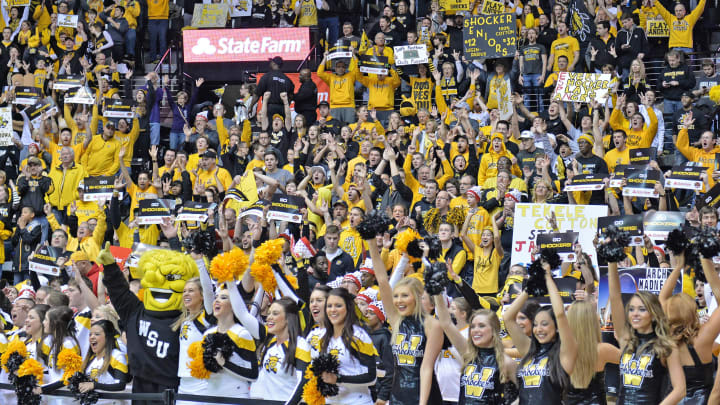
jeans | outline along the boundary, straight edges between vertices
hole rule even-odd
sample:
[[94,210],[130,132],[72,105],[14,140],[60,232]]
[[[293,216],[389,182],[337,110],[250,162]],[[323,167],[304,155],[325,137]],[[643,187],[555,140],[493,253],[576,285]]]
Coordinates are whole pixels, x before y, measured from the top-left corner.
[[543,112],[542,93],[541,89],[543,85],[540,81],[541,74],[523,74],[523,89],[526,95],[524,103],[528,110],[532,108],[533,102],[537,107],[537,112]]
[[29,271],[13,271],[13,283],[16,285],[27,279],[29,279]]
[[67,218],[65,209],[61,211],[61,210],[56,207],[53,207],[52,210],[53,214],[55,217],[58,223],[62,224],[66,224]]
[[174,132],[170,131],[170,137],[169,141],[170,149],[176,150],[177,151],[183,143],[185,135],[183,132]]
[[47,219],[43,213],[43,216],[39,216],[35,218],[40,224],[41,226],[41,243],[47,241],[49,231],[50,227],[49,223]]
[[387,126],[388,121],[390,116],[395,110],[391,109],[389,110],[376,110],[378,122],[379,120],[383,127]]
[[339,19],[336,15],[335,17],[318,18],[318,23],[320,30],[320,34],[321,36],[325,35],[326,29],[328,30],[327,45],[326,43],[328,49],[334,45],[338,38],[340,25]]
[[158,123],[151,123],[153,122],[149,123],[150,133],[150,141],[151,145],[159,145],[160,141],[160,135],[161,125],[158,121]]
[[678,111],[683,108],[683,106],[680,100],[670,100],[666,99],[663,101],[664,113],[666,115],[672,115],[677,111]]
[[342,108],[334,108],[330,110],[332,117],[337,119],[347,124],[356,122],[356,112],[355,108],[347,107]]
[[167,41],[168,19],[148,19],[148,25],[150,44],[150,50],[149,57],[152,59],[158,59],[162,56],[161,53],[164,52],[167,47]]
[[136,30],[131,28],[128,30],[126,35],[125,52],[129,55],[133,57],[135,56],[136,34]]

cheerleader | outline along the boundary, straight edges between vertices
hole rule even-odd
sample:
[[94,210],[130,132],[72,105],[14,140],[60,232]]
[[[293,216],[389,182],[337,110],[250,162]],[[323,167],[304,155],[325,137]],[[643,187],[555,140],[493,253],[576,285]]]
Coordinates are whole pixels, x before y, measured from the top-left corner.
[[[423,292],[422,282],[413,277],[403,278],[391,287],[392,283],[388,278],[385,265],[377,249],[377,245],[373,242],[368,245],[387,318],[393,332],[392,338],[393,352],[395,359],[395,374],[390,402],[394,404],[437,404],[442,402],[442,396],[434,372],[434,365],[443,344],[443,333],[436,320],[423,313],[421,303]],[[396,269],[403,268],[407,259],[404,254],[405,260],[400,259],[393,276],[403,273]]]
[[458,380],[460,388],[458,404],[488,405],[505,403],[502,397],[503,385],[509,383],[515,383],[516,364],[511,357],[504,353],[504,349],[500,335],[501,328],[499,319],[494,311],[487,309],[478,309],[471,315],[469,329],[461,329],[452,323],[443,295],[434,296],[439,321],[445,333],[454,347],[454,357],[462,366],[462,372]]
[[308,331],[320,327],[323,323],[325,303],[329,292],[332,289],[326,285],[320,284],[316,284],[313,289],[312,293],[310,295],[309,304],[308,308],[313,321],[312,325],[308,324]]
[[[623,304],[617,262],[608,262],[609,299],[616,338],[621,347],[620,380],[617,401],[617,405],[644,405],[657,404],[666,405],[679,403],[685,395],[686,385],[680,355],[668,332],[667,322],[658,299],[654,294],[643,291],[636,292],[625,307]],[[673,390],[664,398],[666,377],[669,375]]]
[[569,378],[571,383],[565,405],[606,405],[605,372],[605,366],[609,363],[618,364],[620,359],[620,352],[618,348],[610,344],[601,342],[600,320],[597,314],[597,304],[593,301],[576,301],[570,306],[567,314],[568,322],[578,344],[578,354],[575,366]]
[[505,312],[505,326],[514,344],[522,358],[519,363],[518,375],[520,405],[528,405],[534,403],[562,403],[563,395],[569,386],[568,374],[572,373],[577,355],[577,343],[568,322],[560,295],[552,277],[552,272],[549,264],[543,263],[546,283],[552,306],[540,308],[533,317],[533,334],[529,338],[516,321],[516,316],[529,297],[526,291],[521,293]]
[[[700,325],[696,302],[688,295],[684,293],[672,295],[674,288],[682,274],[684,266],[684,254],[675,255],[676,265],[674,269],[667,279],[659,295],[659,299],[668,318],[669,331],[678,349],[685,376],[686,386],[685,404],[707,404],[710,393],[713,387],[713,346],[714,340],[720,332],[720,311],[715,310],[707,323]],[[702,258],[701,262],[703,270],[711,287],[717,289],[720,285],[720,278],[715,270],[712,260]]]
[[326,300],[325,313],[322,327],[314,329],[309,334],[307,339],[310,344],[312,358],[316,358],[322,353],[330,353],[336,355],[339,363],[338,375],[325,372],[317,377],[329,384],[336,384],[340,387],[338,395],[326,398],[327,404],[373,405],[370,388],[376,381],[376,360],[377,352],[368,333],[361,326],[355,310],[354,298],[345,288],[335,288],[330,291]]
[[50,307],[44,304],[35,304],[29,311],[25,319],[24,326],[24,331],[17,332],[14,336],[25,343],[29,357],[34,359],[45,365],[46,358],[42,355],[42,344],[45,338],[44,325],[44,321],[47,313]]
[[[445,339],[442,350],[435,364],[434,369],[442,395],[444,404],[457,403],[460,392],[460,384],[461,362],[459,357],[457,348],[453,346],[451,340]],[[468,332],[468,324],[469,318],[472,312],[468,302],[465,298],[459,297],[454,299],[450,305],[450,318],[454,322],[454,326],[460,333],[467,340]],[[435,300],[436,315],[438,315],[438,301],[442,301],[445,306],[444,300],[439,300]]]
[[[78,387],[80,391],[84,393],[93,390],[116,392],[123,391],[130,378],[128,370],[127,354],[118,348],[115,344],[115,337],[118,333],[111,321],[101,320],[92,323],[89,341],[90,349],[83,362],[83,372],[93,381],[80,383]],[[118,405],[126,402],[118,400],[99,400],[98,405]]]
[[[73,312],[67,305],[50,309],[46,315],[43,324],[46,335],[43,340],[42,349],[43,356],[47,361],[47,378],[44,380],[50,382],[42,387],[41,390],[42,394],[49,394],[58,389],[64,386],[62,379],[64,370],[58,367],[58,357],[62,350],[69,349],[79,356],[81,355],[80,346],[75,334],[73,318]],[[62,398],[54,398],[50,397],[48,404],[61,405],[65,400]]]

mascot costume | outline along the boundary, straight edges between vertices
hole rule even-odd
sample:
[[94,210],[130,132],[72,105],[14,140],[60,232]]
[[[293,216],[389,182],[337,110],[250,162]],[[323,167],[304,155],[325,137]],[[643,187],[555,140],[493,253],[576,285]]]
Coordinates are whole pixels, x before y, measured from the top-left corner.
[[[183,289],[187,280],[198,276],[198,267],[190,256],[176,251],[166,250],[153,250],[143,253],[132,278],[141,278],[141,299],[130,291],[129,286],[110,251],[108,243],[98,256],[98,262],[104,266],[104,282],[111,301],[125,327],[127,338],[129,372],[134,377],[132,393],[158,393],[168,389],[177,389],[179,382],[177,375],[179,356],[179,331],[172,331],[172,325],[181,314]],[[155,401],[133,401],[133,404],[151,404]]]

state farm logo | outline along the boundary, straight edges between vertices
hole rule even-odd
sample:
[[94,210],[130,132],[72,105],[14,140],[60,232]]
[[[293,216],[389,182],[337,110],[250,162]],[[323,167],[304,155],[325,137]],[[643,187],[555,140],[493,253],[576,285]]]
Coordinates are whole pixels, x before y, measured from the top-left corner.
[[306,27],[301,28],[278,29],[270,30],[242,29],[213,30],[193,31],[189,30],[184,32],[184,51],[186,62],[241,62],[264,61],[273,56],[279,56],[286,60],[303,60],[309,52],[309,32]]
[[301,51],[303,44],[303,40],[276,40],[271,37],[262,37],[261,40],[252,40],[247,37],[244,41],[233,38],[219,38],[217,47],[211,43],[210,38],[202,37],[197,40],[197,44],[192,47],[192,53],[197,55],[232,54],[275,54],[296,53]]
[[192,53],[198,55],[212,55],[216,53],[217,48],[211,44],[209,38],[199,38],[196,45],[192,47]]

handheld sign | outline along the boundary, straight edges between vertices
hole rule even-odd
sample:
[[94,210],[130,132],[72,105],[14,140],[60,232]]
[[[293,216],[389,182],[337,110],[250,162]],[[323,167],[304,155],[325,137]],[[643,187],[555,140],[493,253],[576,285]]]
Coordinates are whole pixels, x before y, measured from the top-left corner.
[[208,217],[207,212],[212,206],[217,204],[211,203],[207,203],[190,201],[186,201],[181,208],[179,213],[177,217],[176,216],[176,221],[194,221],[203,222],[207,221]]
[[650,161],[656,159],[656,148],[652,147],[648,148],[635,148],[629,150],[630,164],[633,165],[640,165],[649,164]]
[[504,13],[503,14],[485,15],[476,15],[465,18],[463,30],[464,48],[464,53],[468,59],[492,58],[501,57],[510,57],[514,55],[516,50],[516,25],[514,13]]
[[628,232],[630,239],[630,246],[641,246],[643,243],[643,218],[642,214],[637,214],[635,215],[613,216],[598,218],[598,230],[601,235],[605,235],[605,234],[609,225],[615,225],[619,230]]
[[42,115],[46,113],[51,114],[58,111],[57,107],[53,99],[49,97],[40,100],[34,105],[26,108],[25,112],[33,127],[37,128],[41,126],[42,122]]
[[[667,279],[672,270],[671,268],[623,268],[618,270],[620,282],[620,291],[623,296],[629,296],[639,291],[648,291],[658,296]],[[607,271],[601,273],[598,288],[598,309],[601,311],[605,310],[609,313],[609,288]],[[680,294],[683,290],[682,281],[684,277],[679,277],[672,294]]]
[[132,104],[123,100],[109,99],[106,98],[104,102],[105,106],[103,117],[110,118],[134,118],[134,113],[132,110]]
[[649,212],[645,212],[643,222],[644,234],[654,241],[666,240],[670,231],[677,228],[681,228],[685,222],[685,215],[683,212],[675,211],[651,211]]
[[611,78],[610,74],[583,73],[565,72],[558,72],[557,83],[554,92],[552,96],[552,100],[571,102],[591,103],[594,100],[602,104],[607,100]]
[[328,60],[341,59],[350,59],[353,57],[353,53],[350,51],[351,41],[343,39],[338,39],[335,44],[330,50],[328,56]]
[[500,14],[505,12],[505,7],[504,3],[492,0],[485,0],[483,4],[482,10],[482,14],[490,15],[491,14]]
[[468,11],[470,7],[470,3],[469,0],[440,0],[439,3],[440,8],[445,11]]
[[627,185],[623,189],[623,196],[658,198],[659,194],[655,190],[655,185],[662,180],[661,179],[662,174],[658,170],[648,169],[636,171],[627,176]]
[[360,55],[360,72],[369,74],[388,75],[388,70],[387,66],[388,62],[388,58],[386,56],[366,55]]
[[12,126],[12,118],[11,107],[7,106],[8,107],[0,107],[0,146],[9,146],[13,144],[13,140],[12,142],[14,132]]
[[53,89],[58,90],[67,90],[82,87],[84,82],[84,79],[82,75],[59,75],[56,80],[53,84]]
[[229,5],[225,4],[195,4],[192,16],[191,26],[197,28],[225,28],[230,11]]
[[621,187],[623,179],[627,176],[635,171],[640,170],[647,168],[647,166],[642,166],[638,167],[629,165],[617,165],[611,179],[610,178],[609,187]]
[[604,188],[604,178],[608,178],[608,174],[602,173],[595,174],[583,174],[575,175],[572,179],[570,183],[565,185],[565,191],[587,191],[600,190]]
[[139,212],[137,216],[138,224],[161,224],[165,218],[171,218],[175,204],[175,200],[153,199],[144,199],[139,201]]
[[57,256],[49,247],[44,245],[40,245],[33,254],[32,258],[28,259],[29,269],[32,271],[53,276],[60,276],[60,267],[56,264]]
[[57,14],[57,25],[61,27],[77,28],[78,22],[78,15],[63,14]]
[[95,104],[95,99],[92,93],[87,86],[83,86],[76,89],[69,90],[65,95],[65,103],[72,104],[76,104],[91,105]]
[[698,210],[705,206],[710,206],[717,209],[720,205],[720,183],[716,183],[712,188],[705,193],[700,196],[696,201],[696,206]]
[[547,233],[538,235],[537,242],[539,249],[555,249],[557,253],[563,261],[570,262],[575,262],[577,258],[573,249],[579,238],[579,232],[568,232],[562,233]]
[[263,200],[258,200],[255,202],[246,209],[241,212],[238,216],[238,218],[242,218],[246,216],[253,216],[262,217],[263,213],[264,207],[270,204],[270,202]]
[[681,166],[673,166],[670,176],[665,179],[665,183],[666,187],[679,189],[700,190],[703,188],[703,182],[701,178],[702,173],[706,172],[705,167],[679,165]]
[[[577,289],[577,284],[578,280],[574,278],[570,277],[566,277],[562,278],[552,278],[558,289],[558,294],[562,299],[563,303],[567,305],[572,303],[574,300],[574,294]],[[535,297],[533,298],[536,302],[542,306],[546,306],[551,305],[550,296],[546,295],[541,297]]]
[[305,207],[304,199],[302,197],[278,194],[274,194],[267,215],[268,220],[273,219],[297,223],[302,223],[302,216],[300,213],[300,209]]
[[669,29],[666,22],[662,19],[646,19],[646,33],[647,37],[669,37]]
[[[114,176],[90,176],[92,177],[87,177],[80,183],[83,188],[84,193],[83,197],[83,201],[90,201],[109,200],[112,198],[114,189]],[[119,199],[122,199],[122,191],[119,194]]]
[[15,87],[14,95],[13,104],[28,105],[34,105],[40,100],[41,94],[41,90],[36,87],[22,87],[18,86],[20,87]]
[[233,0],[227,2],[231,4],[231,17],[246,17],[251,16],[252,12],[252,0]]
[[396,66],[400,66],[423,64],[428,62],[427,46],[423,44],[424,45],[415,45],[397,46],[393,47]]

